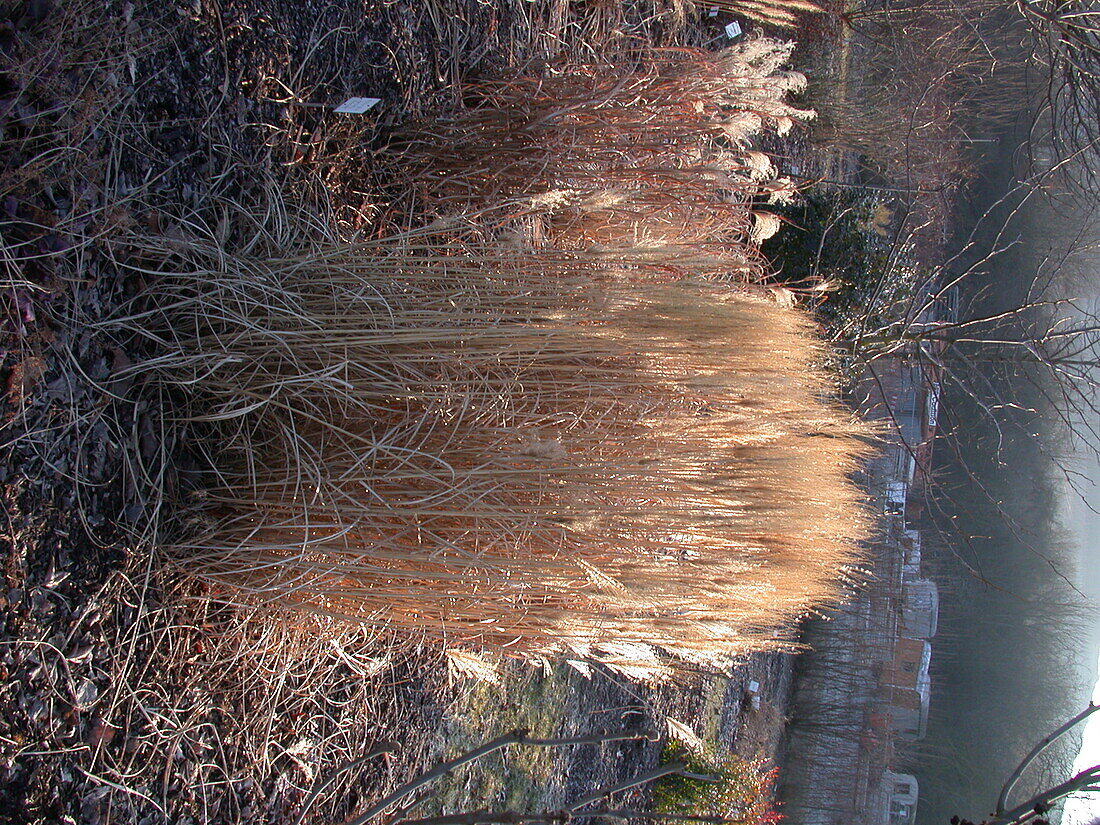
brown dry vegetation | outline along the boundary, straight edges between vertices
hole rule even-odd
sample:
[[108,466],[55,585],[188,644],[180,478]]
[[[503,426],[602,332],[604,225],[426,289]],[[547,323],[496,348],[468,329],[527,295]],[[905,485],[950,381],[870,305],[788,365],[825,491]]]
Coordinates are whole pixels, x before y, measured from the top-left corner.
[[885,7],[858,3],[841,15],[852,45],[853,70],[844,83],[830,84],[812,95],[823,121],[815,133],[816,140],[861,154],[868,169],[890,180],[929,192],[947,190],[975,172],[967,141],[995,133],[1011,124],[1028,105],[1029,97],[1037,92],[1023,47],[1026,26],[1015,10],[984,0],[947,4],[931,0],[914,0]]
[[553,66],[550,74],[471,84],[465,88],[464,107],[443,118],[412,122],[388,147],[392,165],[405,175],[428,209],[446,214],[476,212],[483,220],[537,216],[535,237],[563,249],[587,249],[595,245],[638,251],[660,246],[671,273],[676,271],[683,253],[695,254],[684,266],[693,274],[706,273],[733,280],[760,279],[766,274],[757,248],[748,242],[754,227],[753,200],[775,202],[793,196],[794,185],[778,175],[765,154],[748,148],[767,129],[787,134],[797,121],[812,119],[814,112],[791,106],[786,97],[805,88],[804,76],[784,69],[793,46],[764,38],[750,38],[719,52],[670,48],[645,54],[641,67],[575,63]]
[[[698,469],[724,420],[743,421],[751,437],[780,446],[763,473],[802,481],[801,495],[774,485],[758,507],[776,519],[799,513],[799,528],[761,535],[744,509],[733,508],[744,569],[773,560],[770,586],[792,595],[808,584],[796,543],[817,539],[822,512],[800,442],[835,449],[833,496],[853,502],[842,475],[855,453],[842,415],[816,403],[826,384],[817,372],[784,371],[802,418],[763,414],[734,394],[770,404],[772,375],[729,376],[716,348],[697,353],[682,339],[648,353],[655,327],[710,314],[714,341],[784,341],[793,359],[818,356],[801,319],[713,284],[670,300],[655,285],[640,293],[589,283],[585,314],[573,316],[569,277],[592,266],[591,252],[541,253],[536,274],[494,239],[475,248],[433,244],[428,261],[409,257],[409,235],[362,243],[398,214],[391,195],[405,183],[373,162],[372,129],[318,107],[349,91],[387,94],[383,127],[450,102],[466,72],[536,76],[539,67],[567,58],[586,66],[603,50],[633,61],[652,44],[676,39],[667,10],[647,4],[426,3],[411,11],[387,4],[341,3],[324,8],[229,1],[221,4],[29,4],[25,12],[5,7],[2,222],[9,307],[6,501],[9,519],[0,802],[13,820],[291,822],[312,784],[385,737],[403,740],[395,759],[341,773],[311,809],[317,821],[345,817],[443,747],[432,735],[452,691],[436,647],[324,616],[237,607],[240,596],[178,577],[180,566],[239,586],[254,583],[256,554],[271,553],[280,600],[329,607],[287,585],[289,548],[318,537],[346,552],[387,536],[386,553],[401,553],[428,513],[451,560],[473,520],[495,529],[499,513],[425,511],[424,482],[439,487],[458,421],[472,425],[472,445],[455,452],[454,467],[480,483],[478,450],[492,450],[517,487],[446,488],[472,507],[547,496],[606,496],[611,537],[540,505],[506,518],[503,531],[513,548],[529,533],[602,545],[641,523],[646,540],[626,548],[650,566],[695,564],[654,549],[685,540],[657,522],[665,489],[644,456],[656,454]],[[378,454],[383,481],[398,491],[381,522],[363,526],[375,499],[350,495],[351,522],[303,525],[304,502],[320,488],[342,496],[363,464],[365,439],[387,447],[401,435],[411,440]],[[833,591],[822,557],[805,594],[739,620],[735,630],[747,640],[775,637],[774,621]],[[279,513],[279,543],[224,562],[231,520]],[[698,490],[673,473],[679,505],[742,493],[746,480],[717,476]],[[341,578],[342,613],[371,614],[379,576]],[[678,254],[662,261],[600,263],[666,281],[676,271],[715,275]],[[517,391],[524,369],[585,379],[562,396]],[[589,587],[588,615],[596,591],[621,599],[599,560],[559,577]],[[388,404],[381,416],[369,359],[347,374],[353,345],[367,359],[387,355]],[[463,266],[493,256],[489,281],[539,283],[532,293],[509,297]],[[666,410],[680,454],[658,446],[640,411]],[[510,348],[517,337],[516,359],[468,380],[493,346]],[[663,633],[668,626],[643,593],[622,602]],[[239,414],[243,391],[269,402],[218,423],[202,417],[216,405]],[[458,307],[468,314],[461,346],[430,337],[453,326]],[[151,542],[173,539],[177,568],[163,568]],[[682,506],[673,515],[704,536],[716,528]],[[723,380],[717,389],[685,378],[686,368],[714,370]],[[201,487],[204,496],[190,523],[174,506]],[[451,389],[461,378],[467,400],[504,405],[476,415]],[[551,463],[563,452],[584,457],[587,476]],[[175,409],[181,377],[191,374],[194,407]],[[247,360],[233,365],[209,354],[239,345]],[[584,422],[590,408],[613,424],[605,436]],[[434,573],[428,604],[441,614],[438,583],[454,577]],[[743,240],[746,201],[729,206]],[[624,466],[631,473],[626,491],[607,491]],[[602,548],[615,574],[628,576],[621,558]],[[760,447],[733,443],[721,458],[753,452]],[[421,616],[403,622],[389,604],[393,624],[425,628]],[[661,319],[640,312],[663,301],[670,306]],[[303,347],[274,345],[279,334],[302,339]],[[339,327],[351,309],[370,320]],[[673,237],[695,213],[676,213]],[[279,443],[299,448],[291,467]],[[839,563],[849,549],[825,547]],[[355,235],[362,247],[332,246]],[[224,475],[202,476],[208,462]]]
[[[153,340],[156,358],[129,371],[187,391],[189,416],[214,476],[192,492],[202,500],[197,536],[179,536],[173,554],[182,568],[263,600],[425,633],[458,645],[513,654],[597,654],[610,644],[620,665],[629,649],[652,647],[709,666],[785,637],[799,616],[837,594],[838,573],[855,560],[867,528],[851,481],[862,449],[847,415],[823,402],[828,386],[811,326],[797,311],[750,299],[729,284],[644,285],[694,275],[730,280],[753,253],[743,220],[718,236],[720,252],[703,255],[707,232],[686,219],[651,226],[635,198],[667,216],[689,202],[698,211],[741,206],[764,184],[744,145],[765,123],[787,130],[795,111],[782,98],[801,78],[778,72],[790,49],[758,37],[718,55],[673,52],[644,72],[566,65],[533,96],[534,80],[480,88],[479,107],[453,116],[450,129],[402,142],[394,167],[410,164],[424,199],[457,210],[464,223],[494,217],[497,202],[537,204],[556,219],[576,200],[619,197],[635,228],[611,248],[569,252],[483,239],[459,241],[446,225],[350,246],[313,249],[289,258],[226,254],[224,246],[182,239],[159,248],[137,236],[122,263],[153,281],[118,325]],[[573,220],[550,228],[548,242],[579,246]],[[249,248],[271,243],[265,234],[226,230]],[[618,204],[588,213],[593,230]]]
[[756,23],[781,29],[793,29],[806,16],[819,14],[823,11],[821,6],[808,0],[708,0],[704,3],[700,0],[679,0],[685,7],[682,13],[685,17],[689,10],[701,9],[718,11],[746,18]]
[[829,379],[812,365],[821,356],[805,317],[718,285],[642,286],[553,277],[535,251],[445,250],[440,237],[417,232],[412,249],[400,238],[287,260],[234,261],[195,246],[195,269],[159,282],[156,309],[125,321],[157,339],[164,354],[149,365],[166,384],[186,389],[218,478],[195,492],[204,522],[197,537],[183,536],[172,552],[184,569],[278,603],[296,603],[481,647],[544,653],[564,648],[584,655],[609,642],[657,647],[691,660],[713,664],[785,635],[796,616],[836,594],[837,570],[854,562],[863,533],[858,492],[847,479],[861,453],[847,413],[820,403]]

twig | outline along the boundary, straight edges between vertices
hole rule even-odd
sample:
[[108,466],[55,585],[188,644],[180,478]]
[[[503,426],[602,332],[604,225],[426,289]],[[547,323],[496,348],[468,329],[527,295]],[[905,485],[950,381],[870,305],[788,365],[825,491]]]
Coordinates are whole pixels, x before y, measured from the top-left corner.
[[383,754],[397,751],[399,747],[398,743],[391,741],[384,741],[376,746],[363,756],[346,763],[334,771],[312,791],[308,798],[304,801],[293,825],[301,825],[306,814],[319,795],[327,789],[341,775],[360,766],[370,760]]
[[[432,769],[409,781],[353,819],[347,821],[345,825],[363,825],[390,806],[419,788],[461,766],[478,760],[509,745],[518,744],[546,747],[599,743],[613,741],[649,738],[651,731],[622,731],[608,734],[602,733],[589,734],[576,737],[553,739],[532,739],[528,737],[528,729],[519,728],[449,761],[441,763]],[[589,802],[601,797],[596,796]]]
[[578,819],[605,817],[624,820],[643,819],[666,822],[700,823],[704,825],[736,825],[744,820],[714,815],[698,815],[617,808],[607,808],[574,813],[566,810],[525,813],[514,811],[493,812],[484,810],[398,821],[395,825],[521,825],[525,823],[563,823]]
[[597,790],[571,805],[568,811],[573,812],[586,805],[613,794],[673,773],[678,773],[686,769],[686,764],[682,762],[672,762],[618,784]]
[[90,772],[79,765],[74,765],[75,769],[79,771],[92,781],[100,783],[105,786],[124,793],[132,795],[144,800],[152,805],[164,816],[166,811],[158,802],[149,796],[137,790],[115,782]]
[[743,819],[723,817],[716,815],[696,815],[668,812],[644,811],[621,809],[594,809],[587,811],[574,813],[572,819],[603,817],[622,819],[646,819],[660,821],[703,823],[709,825],[726,825],[730,823],[742,823]]
[[1015,784],[1031,762],[1054,741],[1093,713],[1100,709],[1100,705],[1091,703],[1086,708],[1044,738],[1028,753],[1003,785],[997,801],[996,816],[1000,817],[1004,814],[1008,796]]

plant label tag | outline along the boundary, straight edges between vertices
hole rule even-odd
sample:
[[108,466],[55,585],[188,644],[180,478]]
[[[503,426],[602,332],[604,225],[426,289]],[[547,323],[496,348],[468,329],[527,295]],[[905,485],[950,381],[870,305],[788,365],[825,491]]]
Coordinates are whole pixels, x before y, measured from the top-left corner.
[[740,25],[737,21],[733,21],[725,26],[725,33],[730,40],[740,36],[743,33]]
[[715,6],[709,9],[708,16],[712,18],[718,16],[719,8]]
[[351,97],[332,110],[336,113],[361,114],[369,110],[382,101],[378,98],[362,97]]

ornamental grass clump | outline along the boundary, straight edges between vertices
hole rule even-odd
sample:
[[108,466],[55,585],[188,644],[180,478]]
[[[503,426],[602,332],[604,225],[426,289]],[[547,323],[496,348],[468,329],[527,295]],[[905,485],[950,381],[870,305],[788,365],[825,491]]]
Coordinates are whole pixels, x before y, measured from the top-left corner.
[[805,88],[805,77],[783,69],[793,45],[764,38],[749,38],[720,52],[684,49],[659,50],[648,56],[641,69],[571,63],[554,68],[545,76],[525,76],[469,84],[464,90],[464,106],[450,115],[413,124],[389,146],[392,163],[411,182],[428,207],[441,214],[489,210],[499,215],[538,214],[546,221],[549,242],[563,249],[592,246],[666,246],[728,255],[728,272],[760,276],[763,262],[745,242],[752,230],[751,201],[787,197],[794,187],[750,149],[750,141],[765,128],[783,133],[815,113],[790,105],[787,95]]
[[225,598],[300,608],[425,634],[461,648],[532,655],[563,651],[629,662],[633,651],[661,651],[704,665],[784,639],[794,618],[838,595],[837,570],[855,560],[868,527],[859,492],[848,479],[864,451],[861,428],[827,399],[830,382],[820,369],[821,347],[806,316],[712,282],[652,283],[619,277],[613,263],[595,274],[560,269],[556,254],[467,240],[432,229],[357,245],[276,258],[238,258],[196,241],[158,250],[176,262],[121,325],[152,338],[162,356],[137,368],[177,392],[206,451],[207,474],[195,495],[198,516],[166,548],[176,564],[215,585]]
[[715,9],[723,13],[746,17],[758,23],[784,29],[794,29],[804,15],[824,13],[821,6],[808,0],[705,0],[701,2],[690,2],[693,7],[710,10]]

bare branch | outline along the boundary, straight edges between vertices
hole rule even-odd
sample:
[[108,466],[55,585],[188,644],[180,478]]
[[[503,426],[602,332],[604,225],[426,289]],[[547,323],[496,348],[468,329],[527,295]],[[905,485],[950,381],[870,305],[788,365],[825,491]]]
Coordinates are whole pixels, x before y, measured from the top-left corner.
[[[440,763],[433,768],[406,783],[356,817],[348,821],[347,825],[363,825],[391,806],[432,781],[445,775],[463,765],[474,762],[488,755],[514,744],[521,744],[542,747],[553,747],[652,738],[653,732],[644,730],[633,730],[608,733],[597,733],[565,738],[547,739],[534,739],[529,737],[527,729],[518,728],[479,747],[466,752],[451,760]],[[616,790],[612,788],[595,797],[597,799]]]
[[[1098,704],[1090,703],[1085,709],[1047,735],[1028,753],[1008,779],[1003,786],[997,801],[996,813],[997,817],[1005,816],[1005,808],[1008,796],[1014,786],[1028,766],[1052,743],[1100,708]],[[1099,768],[1094,768],[1090,771],[1095,771]]]

